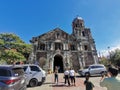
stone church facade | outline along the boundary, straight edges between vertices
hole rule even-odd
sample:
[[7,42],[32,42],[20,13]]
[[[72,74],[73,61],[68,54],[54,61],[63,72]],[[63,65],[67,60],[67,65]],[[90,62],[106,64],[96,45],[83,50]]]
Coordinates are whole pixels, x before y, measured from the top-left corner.
[[54,30],[48,32],[36,37],[32,37],[32,40],[29,41],[32,43],[33,49],[31,56],[31,60],[36,62],[37,61],[41,67],[45,69],[45,70],[49,70],[54,71],[55,66],[58,66],[59,68],[59,72],[63,72],[65,68],[73,67],[76,71],[81,68],[83,68],[91,64],[95,64],[98,63],[98,59],[97,52],[94,39],[93,38],[91,33],[90,28],[86,28],[84,24],[84,20],[80,17],[77,17],[73,20],[72,25],[72,34],[68,34],[68,33],[64,31],[59,28],[55,28]]

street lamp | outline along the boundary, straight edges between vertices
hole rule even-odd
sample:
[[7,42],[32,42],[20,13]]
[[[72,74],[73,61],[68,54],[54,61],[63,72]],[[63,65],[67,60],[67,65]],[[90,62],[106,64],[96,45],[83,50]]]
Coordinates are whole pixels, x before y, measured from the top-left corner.
[[111,60],[110,62],[111,58],[111,55],[110,48],[108,45],[107,49],[108,48],[109,60],[109,64],[111,64]]
[[109,60],[111,58],[110,47],[108,45],[107,49],[108,48]]

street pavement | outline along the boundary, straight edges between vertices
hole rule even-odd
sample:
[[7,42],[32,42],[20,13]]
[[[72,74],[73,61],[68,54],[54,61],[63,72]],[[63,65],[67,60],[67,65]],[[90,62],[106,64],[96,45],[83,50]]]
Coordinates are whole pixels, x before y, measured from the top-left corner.
[[[30,88],[32,87],[28,87],[27,90],[85,90],[85,87],[83,83],[84,83],[85,77],[79,77],[79,75],[76,76],[76,86],[69,86],[64,84],[64,82],[63,73],[59,73],[59,83],[57,84],[54,83],[54,74],[49,74],[47,75],[45,83],[40,86],[34,87]],[[90,81],[95,85],[94,90],[108,90],[106,88],[100,87],[99,82],[100,82],[100,78],[102,77],[90,77]]]

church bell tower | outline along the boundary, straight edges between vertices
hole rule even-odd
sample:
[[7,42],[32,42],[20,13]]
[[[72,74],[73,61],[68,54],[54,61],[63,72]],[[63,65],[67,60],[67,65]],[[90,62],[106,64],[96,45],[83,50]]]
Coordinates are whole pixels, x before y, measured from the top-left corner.
[[72,30],[73,30],[72,34],[78,39],[82,36],[84,36],[84,21],[81,17],[77,17],[73,20],[72,25]]

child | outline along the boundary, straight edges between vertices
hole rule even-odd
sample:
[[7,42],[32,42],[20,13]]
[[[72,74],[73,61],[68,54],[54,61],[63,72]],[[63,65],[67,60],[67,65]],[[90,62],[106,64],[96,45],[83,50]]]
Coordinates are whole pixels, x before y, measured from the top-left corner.
[[94,86],[92,82],[90,81],[89,80],[89,74],[88,76],[87,74],[86,79],[84,82],[85,87],[86,85],[86,90],[93,90]]

